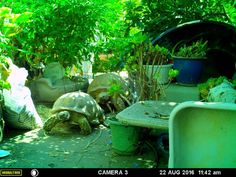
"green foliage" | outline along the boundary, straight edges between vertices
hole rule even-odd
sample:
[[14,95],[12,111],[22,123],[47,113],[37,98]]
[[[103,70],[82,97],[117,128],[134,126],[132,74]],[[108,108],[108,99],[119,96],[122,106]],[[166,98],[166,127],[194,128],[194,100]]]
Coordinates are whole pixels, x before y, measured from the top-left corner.
[[102,72],[111,72],[115,71],[120,70],[119,63],[119,58],[116,58],[118,57],[112,54],[100,54],[98,58],[96,58],[93,64],[93,73]]
[[11,71],[10,70],[10,65],[12,62],[10,57],[11,57],[15,49],[13,45],[13,37],[22,31],[23,27],[29,20],[31,16],[31,13],[27,12],[25,12],[21,14],[16,14],[12,13],[12,9],[11,9],[7,7],[1,7],[0,10],[0,61],[0,90],[5,89],[9,89],[10,85],[7,79]]
[[8,89],[10,88],[10,84],[7,80],[8,77],[10,73],[10,69],[9,68],[11,61],[11,59],[3,56],[2,54],[0,57],[0,90],[4,89]]
[[119,84],[113,83],[115,84],[112,84],[110,88],[108,90],[108,94],[112,96],[115,96],[119,94],[123,94],[123,89],[121,85]]
[[126,13],[124,18],[127,26],[127,30],[132,27],[138,27],[146,33],[153,39],[157,37],[161,33],[165,31],[170,28],[189,21],[200,20],[212,20],[225,22],[236,26],[236,7],[235,9],[236,4],[234,0],[172,0],[159,1],[153,0],[124,0],[123,2],[125,7],[124,8]]
[[169,80],[173,80],[172,79],[177,77],[179,75],[179,71],[175,69],[170,69],[168,74],[169,78]]
[[143,64],[145,60],[145,63],[149,63],[150,59],[150,55],[149,57],[145,57],[145,53],[147,53],[147,50],[150,45],[149,46],[149,41],[145,40],[141,41],[143,42],[133,42],[131,46],[132,46],[129,51],[129,52],[126,53],[125,60],[126,58],[125,66],[124,66],[127,71],[131,73],[134,72],[138,71],[140,67],[139,64]]
[[234,26],[236,26],[236,1],[234,0],[226,0],[222,1],[224,8],[225,12],[227,15],[229,19],[229,22],[228,23]]
[[12,52],[8,50],[14,50],[12,43],[13,43],[13,37],[20,33],[22,30],[24,26],[29,20],[31,17],[31,13],[29,12],[25,12],[20,14],[16,14],[12,13],[12,9],[11,9],[7,7],[3,7],[1,8],[0,9],[0,51],[3,55],[3,53],[6,55],[11,56]]
[[[136,91],[138,96],[138,100],[158,100],[160,96],[164,91],[165,88],[159,83],[157,79],[159,76],[158,70],[155,68],[155,64],[156,65],[168,64],[169,60],[169,50],[163,47],[159,46],[158,45],[154,46],[153,45],[147,37],[141,43],[139,40],[139,42],[135,44],[133,50],[127,56],[126,61],[125,68],[128,72],[130,76],[131,83],[135,85],[133,86]],[[177,76],[175,75],[179,72],[177,71],[176,71],[172,70],[172,71],[169,76],[171,83],[172,78]],[[147,67],[146,64],[151,65],[151,67]],[[147,73],[149,72],[150,74]]]
[[11,37],[19,33],[22,29],[22,25],[23,25],[27,22],[28,22],[31,17],[31,13],[29,12],[25,12],[21,14],[13,14],[11,13],[11,9],[6,7],[2,7],[0,10],[0,14],[1,20],[0,18],[1,25],[1,29],[3,34],[7,37]]
[[[38,68],[40,63],[48,64],[52,61],[58,61],[65,66],[78,65],[83,60],[89,60],[94,56],[94,72],[105,71],[113,71],[122,70],[132,56],[132,52],[143,40],[144,36],[152,40],[162,32],[181,23],[194,20],[210,20],[223,21],[235,25],[236,4],[234,0],[168,0],[164,1],[148,0],[86,0],[42,0],[38,1],[32,0],[2,0],[0,4],[13,9],[14,13],[24,14],[18,20],[30,17],[31,21],[23,30],[23,32],[13,36],[12,44],[21,50],[15,50],[11,54],[20,65],[30,65],[31,68]],[[99,54],[112,55],[106,62],[100,60]],[[13,35],[11,29],[17,29],[16,25],[8,25],[6,32]],[[28,11],[33,13],[27,14]]]
[[179,50],[175,52],[175,48],[176,48],[178,44],[174,47],[172,52],[174,56],[188,58],[202,58],[206,57],[206,53],[208,48],[207,47],[207,41],[197,40],[199,41],[194,42],[190,45],[185,44],[179,48]]
[[14,57],[21,61],[21,65],[29,64],[33,68],[38,66],[40,62],[46,64],[54,61],[58,61],[65,66],[71,66],[72,64],[79,65],[80,62],[84,60],[90,60],[94,53],[96,57],[100,51],[102,51],[100,44],[106,43],[104,37],[116,32],[114,28],[113,30],[114,22],[120,17],[115,15],[118,7],[115,8],[119,0],[91,0],[87,1],[79,0],[40,0],[42,1],[26,0],[19,1],[13,0],[6,0],[1,3],[10,6],[17,12],[21,12],[29,9],[32,13],[32,19],[31,21],[20,35],[16,36],[17,45],[21,48],[21,53]]
[[[143,34],[141,30],[137,28],[131,28],[128,35],[125,37],[123,32],[117,34],[121,35],[122,36],[118,36],[114,35],[114,38],[111,39],[107,41],[107,42],[104,46],[107,50],[108,48],[108,53],[104,53],[111,56],[107,62],[102,62],[103,66],[109,66],[104,70],[107,71],[119,71],[125,68],[127,69],[127,65],[128,67],[129,68],[134,66],[128,66],[127,62],[128,63],[130,64],[132,59],[134,55],[134,51],[138,48],[139,45],[146,41],[148,37],[144,34]],[[95,59],[94,67],[93,69],[97,68],[95,64],[97,64],[101,61],[98,57],[97,59],[97,63]],[[95,73],[98,70],[94,70]]]
[[132,73],[133,71],[137,71],[139,68],[137,60],[137,57],[136,59],[137,56],[130,56],[127,60],[125,65],[125,69],[129,72]]
[[[77,0],[71,1],[53,1],[53,3],[48,2],[44,4],[39,4],[40,6],[34,10],[32,23],[31,21],[24,32],[18,39],[22,45],[22,50],[27,51],[24,56],[24,53],[22,53],[21,58],[27,58],[28,62],[41,62],[46,64],[55,61],[59,61],[62,65],[66,66],[76,64],[84,59],[85,60],[89,60],[90,58],[92,43],[94,39],[96,23],[96,15],[97,11],[94,7],[94,4],[86,1],[81,1]],[[36,55],[28,55],[32,53]]]
[[228,23],[236,26],[235,15],[236,11],[235,6],[235,1],[233,0],[177,0],[173,0],[159,1],[151,0],[142,0],[146,7],[144,12],[143,23],[145,24],[144,31],[150,34],[150,36],[154,38],[166,30],[179,24],[184,23],[189,21],[200,20],[209,20],[220,21]]
[[137,65],[141,64],[138,62],[142,61],[142,64],[155,65],[169,64],[170,54],[170,53],[168,49],[164,47],[162,47],[158,45],[153,46],[153,45],[150,40],[147,39],[147,37],[145,38],[143,38],[143,40],[136,42],[133,49],[130,51],[129,55],[126,56],[127,58],[126,62],[125,67],[126,70],[131,72],[136,71],[140,67]]
[[[235,3],[233,0],[202,0],[204,1],[196,0],[169,0],[165,1],[147,0],[122,0],[120,5],[119,3],[119,18],[113,25],[109,25],[113,32],[108,34],[106,37],[106,41],[103,45],[105,54],[110,54],[112,50],[113,55],[104,65],[102,61],[102,66],[106,66],[103,70],[112,71],[121,70],[125,66],[131,63],[135,60],[132,55],[132,51],[137,48],[137,43],[141,44],[137,36],[144,36],[144,33],[151,40],[155,38],[161,33],[170,28],[182,23],[195,20],[209,20],[222,21],[230,24],[235,25],[235,16],[236,12]],[[137,68],[134,64],[128,68]],[[95,67],[100,62],[98,58]]]
[[164,47],[159,46],[158,44],[154,46],[153,45],[150,41],[150,43],[148,45],[147,51],[145,53],[144,64],[158,65],[167,64],[169,63],[170,55],[170,53],[168,49]]

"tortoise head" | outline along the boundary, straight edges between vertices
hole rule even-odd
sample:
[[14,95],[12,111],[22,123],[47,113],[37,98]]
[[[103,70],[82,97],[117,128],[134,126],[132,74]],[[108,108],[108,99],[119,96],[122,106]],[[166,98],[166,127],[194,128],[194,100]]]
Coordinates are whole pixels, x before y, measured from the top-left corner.
[[101,104],[103,104],[109,101],[110,99],[110,95],[106,92],[102,92],[100,93],[99,93],[98,97],[96,99],[97,102]]
[[60,111],[57,115],[58,119],[62,120],[63,121],[69,120],[70,116],[70,113],[67,111]]

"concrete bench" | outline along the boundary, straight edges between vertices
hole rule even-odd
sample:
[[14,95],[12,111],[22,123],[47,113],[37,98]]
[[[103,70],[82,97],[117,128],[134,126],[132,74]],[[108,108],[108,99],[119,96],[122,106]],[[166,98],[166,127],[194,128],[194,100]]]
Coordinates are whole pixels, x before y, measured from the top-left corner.
[[155,101],[141,101],[134,104],[117,114],[116,117],[119,121],[125,125],[129,125],[148,128],[159,129],[164,130],[168,130],[169,118],[169,116],[171,112],[177,104],[177,103],[173,102]]

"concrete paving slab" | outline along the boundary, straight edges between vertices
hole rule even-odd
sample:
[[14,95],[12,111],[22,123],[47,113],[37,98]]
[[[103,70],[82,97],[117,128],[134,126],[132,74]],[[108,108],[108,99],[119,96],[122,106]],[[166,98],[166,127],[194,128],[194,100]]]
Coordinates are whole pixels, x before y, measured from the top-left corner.
[[102,126],[93,130],[92,134],[84,136],[78,134],[58,135],[51,136],[45,135],[43,129],[37,129],[18,133],[12,132],[8,132],[1,143],[0,148],[1,149],[10,151],[10,155],[0,159],[0,167],[3,168],[152,168],[156,166],[155,152],[150,147],[143,145],[140,151],[136,155],[128,156],[122,156],[114,153],[112,149],[111,134],[111,130]]

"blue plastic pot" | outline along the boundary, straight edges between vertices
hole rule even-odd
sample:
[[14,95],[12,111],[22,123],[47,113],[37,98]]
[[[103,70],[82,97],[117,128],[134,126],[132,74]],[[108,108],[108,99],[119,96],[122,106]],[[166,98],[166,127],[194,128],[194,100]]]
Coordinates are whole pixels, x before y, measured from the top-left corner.
[[174,57],[174,63],[173,68],[178,70],[179,71],[179,75],[176,78],[177,82],[182,85],[186,85],[193,86],[199,83],[200,80],[203,72],[203,68],[204,64],[203,63],[205,59],[206,58],[192,58]]

